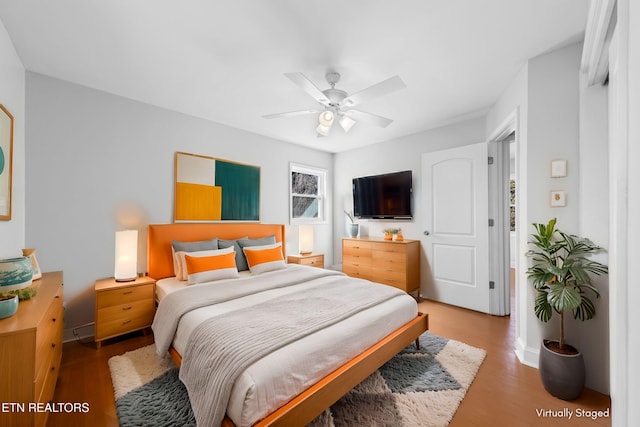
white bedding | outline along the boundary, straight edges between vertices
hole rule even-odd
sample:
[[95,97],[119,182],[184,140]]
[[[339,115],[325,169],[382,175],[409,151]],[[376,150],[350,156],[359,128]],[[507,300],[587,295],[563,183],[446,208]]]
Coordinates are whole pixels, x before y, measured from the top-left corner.
[[[170,293],[183,288],[189,286],[186,280],[181,280],[176,277],[169,277],[167,278],[161,279],[156,282],[156,301],[159,302]],[[239,277],[243,277],[250,276],[250,271],[243,271],[239,273]]]
[[[279,407],[311,385],[415,317],[417,313],[417,304],[411,296],[403,294],[373,308],[359,313],[338,324],[324,329],[285,347],[273,353],[250,366],[238,379],[233,389],[226,413],[237,426],[250,426]],[[245,307],[276,297],[308,285],[303,284],[298,286],[270,290],[215,305],[194,310],[182,317],[174,338],[173,345],[180,354],[184,354],[189,336],[195,327],[206,318]],[[163,278],[159,287],[164,293],[184,287],[183,282]],[[295,265],[287,268],[314,268]],[[206,283],[192,286],[211,286]],[[255,280],[260,280],[260,276],[256,276]],[[299,357],[302,353],[307,357]]]

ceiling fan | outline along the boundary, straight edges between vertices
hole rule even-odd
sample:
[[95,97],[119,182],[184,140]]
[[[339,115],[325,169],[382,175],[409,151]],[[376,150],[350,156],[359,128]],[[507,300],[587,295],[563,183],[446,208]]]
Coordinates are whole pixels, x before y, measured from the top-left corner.
[[319,123],[316,129],[318,137],[327,136],[336,120],[345,132],[349,132],[354,125],[359,121],[367,122],[384,128],[394,121],[384,117],[354,109],[352,107],[407,87],[397,75],[350,95],[345,91],[334,88],[341,78],[339,73],[332,71],[325,75],[326,80],[332,88],[321,90],[303,74],[299,72],[285,73],[285,76],[295,83],[320,104],[321,109],[303,110],[265,115],[262,117],[268,119],[301,115],[318,114]]

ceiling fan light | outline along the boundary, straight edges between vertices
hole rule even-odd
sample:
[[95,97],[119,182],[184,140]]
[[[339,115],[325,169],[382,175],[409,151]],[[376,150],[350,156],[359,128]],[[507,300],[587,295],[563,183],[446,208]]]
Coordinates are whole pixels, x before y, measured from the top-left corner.
[[334,120],[334,113],[331,111],[324,111],[320,113],[319,118],[319,123],[324,126],[329,127],[331,126]]
[[324,126],[323,124],[319,124],[316,129],[317,134],[323,136],[328,136],[330,130],[330,126]]
[[349,117],[345,116],[342,116],[339,120],[340,125],[347,134],[355,124],[357,122],[355,121]]

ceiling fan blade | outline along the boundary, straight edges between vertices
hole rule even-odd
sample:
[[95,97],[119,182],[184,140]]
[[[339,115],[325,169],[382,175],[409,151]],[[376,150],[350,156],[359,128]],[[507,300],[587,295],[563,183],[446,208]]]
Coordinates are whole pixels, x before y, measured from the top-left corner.
[[380,127],[385,128],[394,121],[391,119],[380,116],[370,113],[364,112],[357,110],[348,110],[343,113],[347,116],[357,121],[362,121],[370,123],[376,125]]
[[318,87],[305,76],[299,72],[295,72],[293,73],[285,73],[286,78],[287,77],[312,97],[318,102],[324,105],[329,103],[329,99],[325,95]]
[[314,114],[318,114],[322,111],[318,110],[298,110],[300,111],[295,111],[279,113],[265,115],[261,116],[266,119],[270,119],[283,117],[287,117],[303,115]]
[[342,102],[342,106],[349,107],[361,104],[371,100],[407,87],[400,77],[396,75],[388,79],[346,97]]

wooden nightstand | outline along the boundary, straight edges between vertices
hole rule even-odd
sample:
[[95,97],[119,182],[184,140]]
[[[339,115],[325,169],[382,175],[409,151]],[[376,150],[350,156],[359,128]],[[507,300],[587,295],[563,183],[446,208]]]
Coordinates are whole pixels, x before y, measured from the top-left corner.
[[125,282],[117,282],[112,278],[100,280],[95,283],[96,298],[95,341],[99,349],[103,340],[145,328],[151,326],[155,313],[155,280],[148,277],[140,277],[133,281]]
[[311,253],[313,254],[308,254],[304,255],[300,254],[296,255],[289,255],[287,258],[287,262],[292,263],[311,266],[315,267],[324,268],[324,254],[315,254]]

